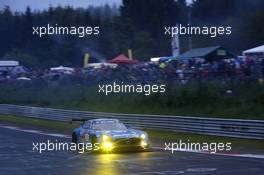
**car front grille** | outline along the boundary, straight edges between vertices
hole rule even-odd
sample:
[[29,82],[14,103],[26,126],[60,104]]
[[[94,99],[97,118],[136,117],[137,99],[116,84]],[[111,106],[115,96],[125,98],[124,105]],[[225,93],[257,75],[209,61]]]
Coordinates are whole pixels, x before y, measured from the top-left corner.
[[121,139],[116,139],[114,142],[116,145],[125,146],[140,145],[140,140],[141,142],[140,138],[119,138]]

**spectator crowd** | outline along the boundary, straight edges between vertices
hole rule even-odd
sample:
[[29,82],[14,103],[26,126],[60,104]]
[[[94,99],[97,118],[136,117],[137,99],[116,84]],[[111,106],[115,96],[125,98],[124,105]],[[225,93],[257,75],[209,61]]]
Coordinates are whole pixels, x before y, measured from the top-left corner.
[[7,74],[0,74],[0,83],[22,81],[42,81],[47,82],[66,81],[70,83],[71,81],[82,82],[88,84],[117,81],[115,82],[140,83],[149,83],[153,82],[157,83],[166,82],[179,82],[184,84],[193,79],[212,80],[220,80],[241,79],[250,78],[258,80],[264,78],[264,59],[258,59],[246,57],[246,58],[240,57],[235,59],[221,60],[211,62],[207,62],[200,60],[194,60],[196,59],[181,61],[144,62],[135,64],[121,64],[117,66],[109,66],[106,64],[101,64],[100,68],[96,67],[78,68],[72,69],[75,71],[51,70],[52,69],[44,70],[34,70],[17,75],[17,77],[12,77]]

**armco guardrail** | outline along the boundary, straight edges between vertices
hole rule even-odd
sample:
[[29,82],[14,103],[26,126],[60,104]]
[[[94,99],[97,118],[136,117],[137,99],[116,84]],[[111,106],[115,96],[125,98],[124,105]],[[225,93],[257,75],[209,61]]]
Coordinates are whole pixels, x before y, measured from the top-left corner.
[[93,112],[84,111],[68,110],[48,108],[36,107],[14,105],[0,104],[0,114],[20,116],[43,119],[60,121],[67,122],[74,118],[84,118],[88,119],[101,118],[116,118],[127,124],[139,127],[143,127],[153,129],[187,132],[199,134],[222,136],[234,137],[243,138],[260,139],[264,139],[264,120],[253,120],[231,119],[212,118],[190,117],[180,116],[158,115],[129,114],[117,114],[113,113]]

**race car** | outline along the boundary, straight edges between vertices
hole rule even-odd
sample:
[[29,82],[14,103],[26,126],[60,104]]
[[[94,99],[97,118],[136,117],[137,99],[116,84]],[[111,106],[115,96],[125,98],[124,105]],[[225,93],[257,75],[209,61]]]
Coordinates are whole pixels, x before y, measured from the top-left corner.
[[107,119],[101,118],[103,119],[93,119],[85,121],[79,128],[74,129],[72,136],[72,142],[77,143],[91,143],[93,146],[93,150],[105,152],[111,152],[117,150],[147,150],[150,145],[148,134],[145,132],[137,129],[133,129],[129,127],[127,127],[117,119]]

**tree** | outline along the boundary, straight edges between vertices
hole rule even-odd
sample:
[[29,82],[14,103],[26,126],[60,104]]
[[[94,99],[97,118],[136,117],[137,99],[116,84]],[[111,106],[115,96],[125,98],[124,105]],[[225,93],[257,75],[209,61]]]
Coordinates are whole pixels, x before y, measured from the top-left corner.
[[5,52],[11,48],[12,48],[13,44],[14,35],[13,35],[14,30],[14,26],[13,15],[11,11],[9,6],[5,6],[3,10],[3,11],[0,12],[0,36],[1,40],[0,45],[0,56],[3,56]]
[[[179,14],[180,14],[178,1],[170,0],[142,0],[138,1],[128,0],[123,0],[123,4],[120,9],[120,19],[121,23],[119,25],[121,29],[123,25],[124,26],[133,26],[126,30],[131,30],[130,35],[130,41],[128,42],[122,42],[123,47],[129,48],[134,47],[133,50],[137,50],[135,56],[146,60],[153,56],[158,56],[171,55],[171,50],[170,39],[164,35],[164,26],[174,26],[179,19]],[[153,42],[149,45],[142,44],[144,40]],[[124,44],[129,42],[133,44],[124,45]],[[138,36],[141,36],[140,40]]]

